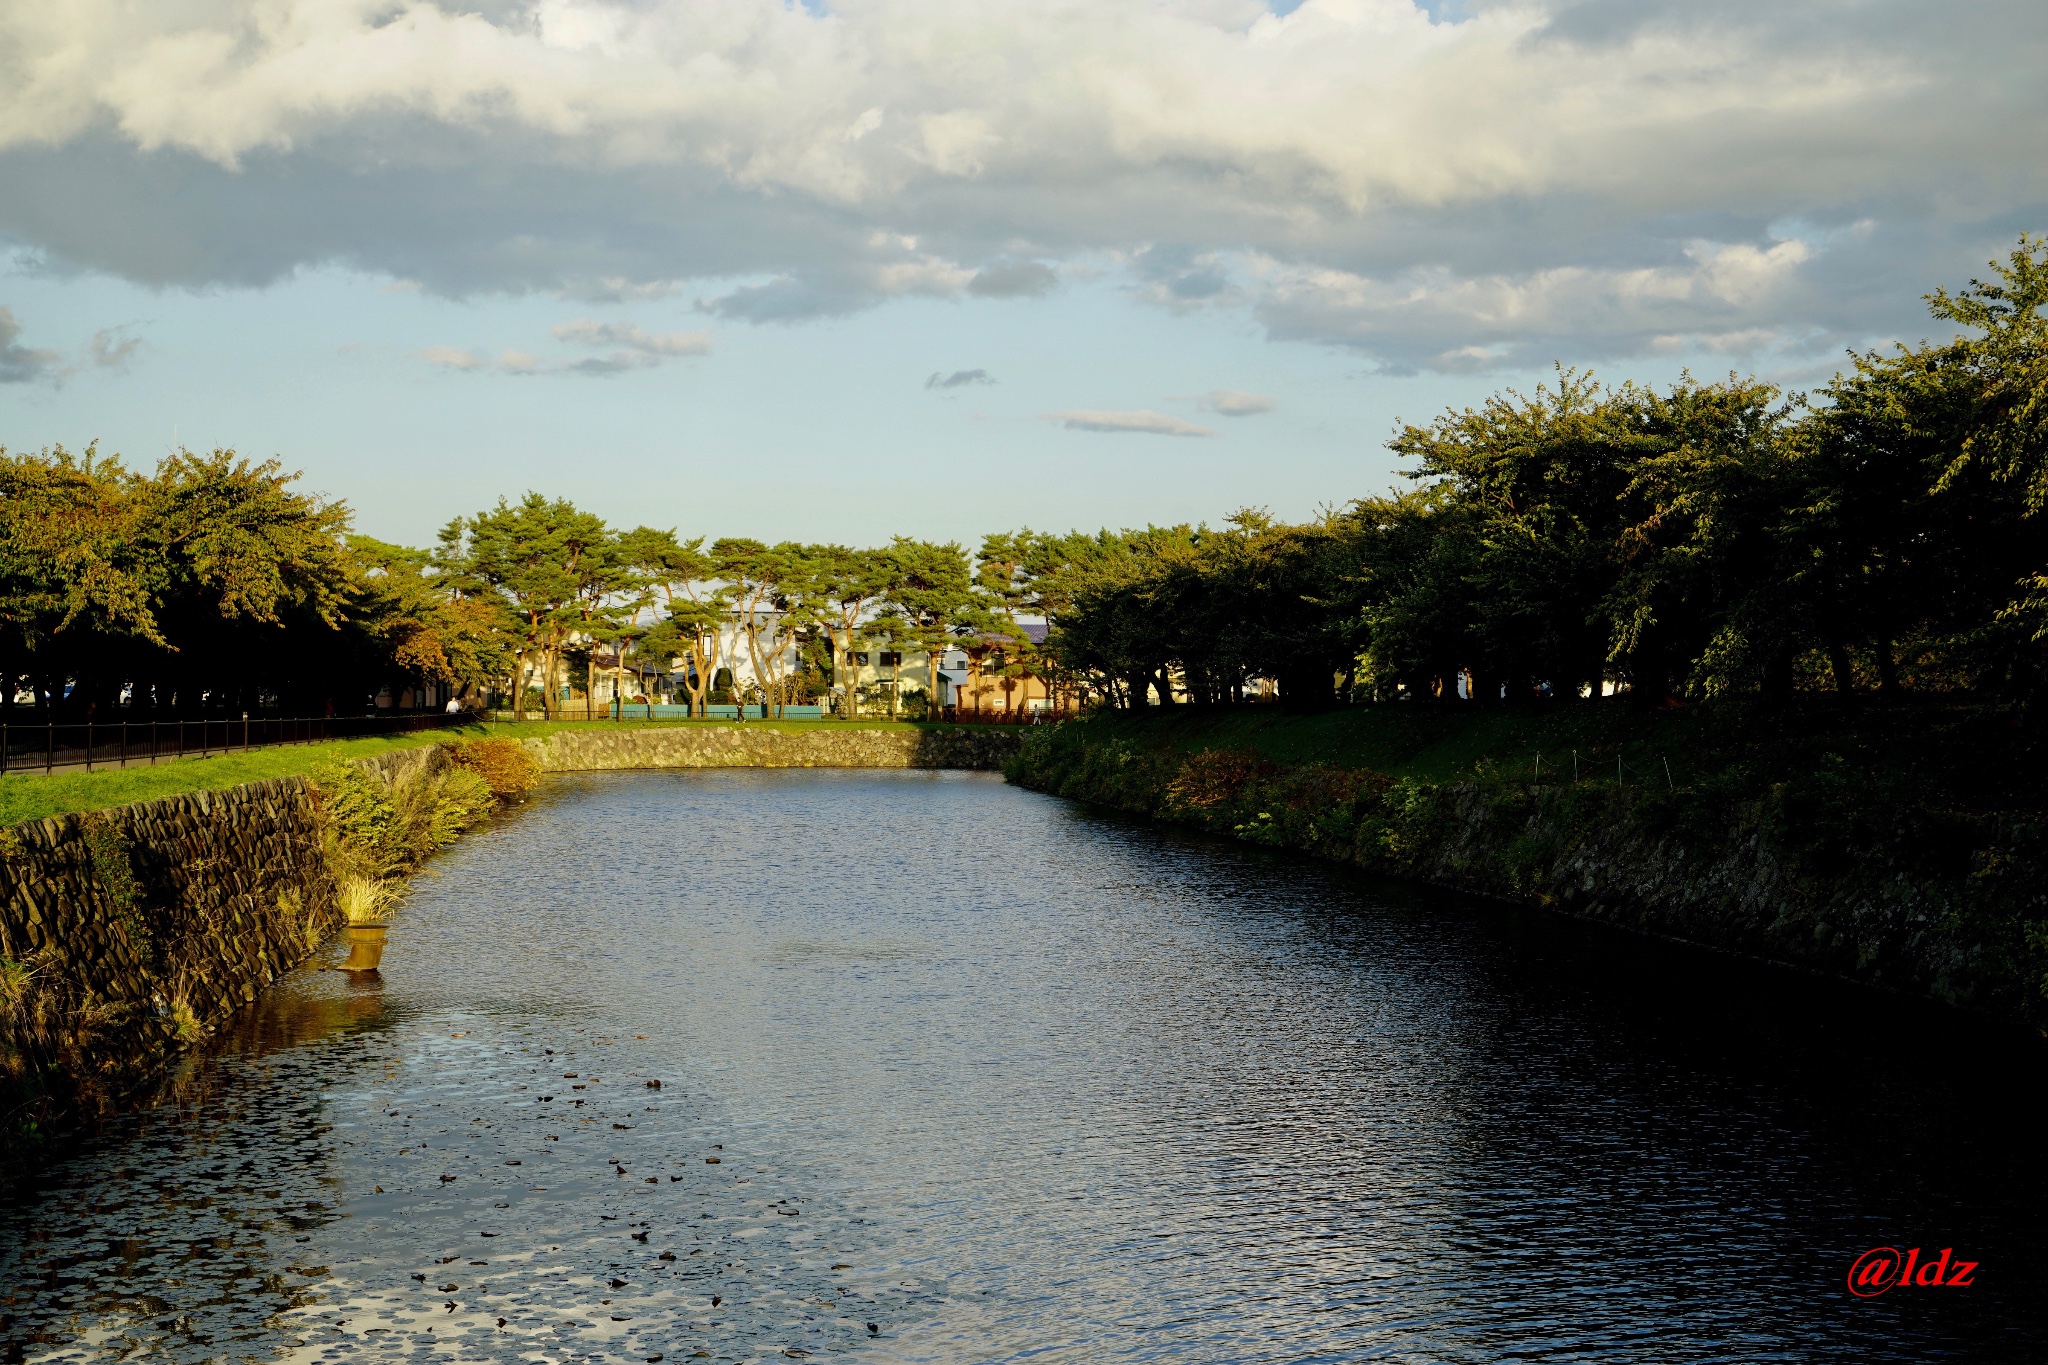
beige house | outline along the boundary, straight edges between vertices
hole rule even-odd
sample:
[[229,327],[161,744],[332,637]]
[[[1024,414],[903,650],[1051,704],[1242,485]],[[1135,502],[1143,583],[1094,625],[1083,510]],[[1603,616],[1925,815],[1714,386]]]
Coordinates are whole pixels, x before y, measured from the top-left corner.
[[[1079,697],[1055,695],[1042,677],[1012,674],[1003,637],[966,637],[934,654],[894,648],[881,639],[840,652],[838,689],[856,688],[862,715],[888,714],[892,693],[901,701],[915,694],[936,698],[940,711],[958,717],[1010,718],[1078,709]],[[1042,643],[1047,629],[1043,623],[1023,626],[1032,643]]]

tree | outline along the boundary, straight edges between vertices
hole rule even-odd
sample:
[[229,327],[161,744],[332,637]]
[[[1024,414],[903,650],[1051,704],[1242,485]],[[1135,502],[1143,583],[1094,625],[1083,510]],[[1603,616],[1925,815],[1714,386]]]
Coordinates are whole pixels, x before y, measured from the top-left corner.
[[812,578],[802,546],[787,541],[772,547],[749,538],[723,538],[713,543],[711,554],[719,579],[727,586],[730,613],[740,642],[744,644],[762,694],[763,716],[772,703],[779,718],[791,669],[790,655],[802,629],[813,623],[816,604],[809,594]]
[[539,658],[545,716],[552,717],[564,650],[575,631],[606,627],[614,620],[605,598],[625,581],[616,559],[613,535],[596,516],[581,512],[568,502],[531,492],[514,506],[501,499],[495,508],[469,521],[470,571],[502,597],[515,616],[515,714],[523,718],[529,661]]
[[503,603],[468,591],[443,554],[393,545],[364,536],[350,536],[347,543],[358,573],[348,612],[395,666],[408,673],[445,682],[463,695],[484,692],[506,673],[510,619]]
[[641,643],[644,649],[687,659],[685,684],[690,694],[692,714],[702,719],[707,713],[707,698],[723,659],[724,629],[729,619],[730,588],[716,582],[716,562],[703,551],[703,537],[681,542],[673,531],[658,532],[642,528],[627,540],[627,554],[640,578],[660,595],[665,616]]
[[100,457],[95,443],[77,458],[60,446],[32,455],[11,455],[0,447],[0,661],[4,661],[4,705],[11,711],[19,679],[28,673],[46,708],[63,695],[68,633],[95,638],[101,648],[118,639],[135,639],[168,648],[152,608],[157,589],[134,537],[134,477],[114,459]]
[[887,622],[896,667],[892,670],[890,704],[892,719],[900,712],[900,661],[905,647],[923,650],[931,664],[929,705],[936,706],[937,660],[956,629],[985,621],[977,601],[966,553],[957,543],[934,543],[898,536],[878,557],[886,578],[882,619]]
[[817,618],[831,645],[833,658],[832,678],[842,689],[848,719],[859,718],[858,672],[851,660],[878,605],[884,598],[890,582],[890,563],[885,553],[829,544],[804,547],[803,560],[808,581],[807,596],[817,604]]

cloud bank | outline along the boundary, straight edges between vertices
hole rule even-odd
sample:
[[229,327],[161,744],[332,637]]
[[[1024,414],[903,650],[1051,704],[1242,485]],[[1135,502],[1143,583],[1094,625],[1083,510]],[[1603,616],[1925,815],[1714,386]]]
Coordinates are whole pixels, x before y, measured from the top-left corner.
[[[1274,336],[1346,347],[1388,369],[1465,370],[1603,355],[1805,352],[1923,325],[1913,295],[1967,275],[2023,228],[2047,225],[2048,7],[2022,0],[1949,7],[1871,0],[1848,6],[1772,6],[1756,0],[1478,0],[1443,21],[1406,0],[1309,0],[1282,16],[1251,0],[1161,0],[1151,3],[848,0],[817,10],[774,0],[246,0],[12,0],[0,17],[0,231],[59,269],[101,269],[153,285],[261,284],[313,263],[380,271],[446,294],[542,290],[586,300],[643,301],[686,289],[716,315],[757,323],[802,321],[908,296],[1021,299],[1057,290],[1072,265],[1118,273],[1134,296],[1171,309],[1245,308]],[[591,365],[660,363],[661,349],[606,343]]]

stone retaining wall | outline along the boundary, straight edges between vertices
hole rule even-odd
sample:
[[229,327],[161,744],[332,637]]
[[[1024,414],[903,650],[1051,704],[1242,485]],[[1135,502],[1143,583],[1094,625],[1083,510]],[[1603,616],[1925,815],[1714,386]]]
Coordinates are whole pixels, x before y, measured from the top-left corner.
[[210,1032],[340,927],[333,882],[322,856],[315,802],[303,778],[286,778],[169,797],[106,811],[29,822],[0,834],[0,956],[7,976],[0,990],[0,1104],[12,1127],[111,1104],[170,1054]]
[[694,725],[666,728],[581,729],[523,741],[547,772],[665,768],[869,768],[998,769],[1017,749],[1021,733],[1017,727],[923,727],[782,729],[746,724],[726,726]]

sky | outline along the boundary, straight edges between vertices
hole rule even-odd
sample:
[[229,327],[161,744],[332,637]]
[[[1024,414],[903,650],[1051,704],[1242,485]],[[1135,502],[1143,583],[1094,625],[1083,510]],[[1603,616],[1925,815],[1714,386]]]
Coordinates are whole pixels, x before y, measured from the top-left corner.
[[536,488],[631,526],[852,543],[1204,520],[1252,505],[1293,520],[1400,483],[1384,443],[1394,428],[1579,365],[1614,380],[1751,372],[1798,389],[1822,383],[1849,350],[1933,334],[1921,295],[1965,282],[2048,217],[2048,6],[2033,0],[1942,6],[1875,0],[1537,0],[1533,2],[912,0],[12,0],[0,9],[0,444],[15,452],[93,442],[143,468],[180,446],[280,459],[377,537],[424,544],[449,520]]

